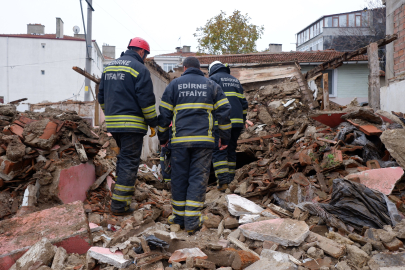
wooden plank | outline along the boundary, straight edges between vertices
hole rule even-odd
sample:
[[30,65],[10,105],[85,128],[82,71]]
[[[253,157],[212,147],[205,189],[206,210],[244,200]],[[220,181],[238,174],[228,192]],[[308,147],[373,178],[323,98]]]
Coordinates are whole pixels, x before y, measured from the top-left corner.
[[151,250],[146,241],[145,238],[141,237],[141,245],[144,252],[145,253],[150,253],[151,251]]
[[325,179],[323,173],[317,173],[317,175],[318,181],[321,187],[322,191],[326,192],[324,193],[329,193],[328,187],[325,181]]
[[[336,68],[343,64],[343,62],[348,61],[353,58],[359,55],[361,55],[367,53],[367,50],[368,46],[367,46],[350,53],[348,52],[343,53],[342,55],[334,58],[321,64],[307,72],[306,76],[307,80],[315,76],[319,73],[329,68]],[[380,47],[385,46],[398,38],[398,35],[394,34],[395,35],[390,35],[385,38],[380,40],[376,42],[379,48]]]
[[[239,140],[237,141],[238,145],[240,143],[246,143],[250,142],[259,141],[262,139],[267,139],[275,137],[279,137],[283,136],[283,134],[279,133],[276,134],[266,135],[265,136],[252,138]],[[294,135],[297,132],[295,131],[292,131],[284,133],[284,135]]]
[[273,80],[288,77],[293,75],[297,72],[294,65],[287,66],[282,66],[260,67],[244,68],[238,72],[237,76],[241,84],[251,83],[256,82]]
[[329,111],[330,110],[329,99],[329,94],[328,81],[329,83],[328,77],[328,73],[324,73],[326,74],[323,74],[323,108],[325,111]]
[[372,109],[373,107],[374,111],[376,111],[380,109],[380,79],[379,72],[380,72],[378,52],[378,44],[376,43],[371,43],[368,47],[367,53],[368,55],[368,65],[370,73],[369,76],[368,99],[369,104]]
[[101,80],[102,79],[99,79],[92,75],[80,68],[76,66],[75,66],[73,67],[72,68],[72,69],[80,74],[81,74],[85,77],[91,80],[97,84],[99,84]]

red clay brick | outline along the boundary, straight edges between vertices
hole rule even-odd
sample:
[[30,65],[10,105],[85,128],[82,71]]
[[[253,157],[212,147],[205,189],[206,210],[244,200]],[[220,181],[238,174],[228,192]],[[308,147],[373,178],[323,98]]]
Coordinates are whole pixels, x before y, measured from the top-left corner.
[[75,202],[70,204],[66,204],[27,215],[6,220],[0,222],[0,230],[7,233],[0,234],[0,270],[8,270],[15,262],[19,258],[33,245],[44,237],[48,238],[52,244],[65,248],[68,253],[74,253],[85,254],[92,244],[92,238],[82,202]]
[[21,126],[13,124],[13,125],[10,126],[10,131],[16,135],[17,135],[21,138],[23,138],[22,133],[23,135],[23,130],[24,130]]

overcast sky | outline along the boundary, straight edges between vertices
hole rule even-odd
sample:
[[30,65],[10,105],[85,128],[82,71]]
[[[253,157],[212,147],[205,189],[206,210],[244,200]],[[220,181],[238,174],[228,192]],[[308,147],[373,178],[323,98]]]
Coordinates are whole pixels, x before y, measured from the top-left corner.
[[[171,1],[160,1],[148,0],[144,1],[124,0],[93,0],[93,35],[100,47],[104,43],[116,46],[116,56],[125,49],[130,39],[136,36],[142,37],[148,41],[153,55],[173,52],[176,46],[190,45],[192,51],[196,51],[197,43],[196,39],[193,35],[197,27],[204,25],[208,19],[218,14],[223,9],[229,16],[235,10],[239,10],[243,13],[247,13],[251,18],[251,23],[264,26],[265,30],[263,36],[257,43],[257,49],[261,51],[267,48],[269,43],[279,43],[283,45],[283,51],[295,50],[295,34],[309,24],[324,15],[353,11],[365,8],[365,0],[277,0],[258,1],[254,0],[244,1],[239,0]],[[40,23],[45,25],[45,33],[55,33],[56,23],[55,17],[60,17],[64,22],[64,35],[73,35],[73,26],[78,25],[83,33],[83,26],[80,7],[80,0],[16,0],[12,1],[3,1],[2,6],[3,11],[0,17],[0,34],[11,34],[26,33],[26,24],[31,23]],[[86,23],[87,3],[83,0],[82,4]]]

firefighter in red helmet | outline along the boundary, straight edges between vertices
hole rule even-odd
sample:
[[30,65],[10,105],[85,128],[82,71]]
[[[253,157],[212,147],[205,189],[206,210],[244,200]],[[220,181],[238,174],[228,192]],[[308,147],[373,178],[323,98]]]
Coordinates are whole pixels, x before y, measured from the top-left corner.
[[134,186],[137,175],[142,150],[143,138],[146,134],[149,126],[151,130],[150,138],[155,135],[155,128],[157,125],[157,116],[155,108],[155,96],[153,90],[153,86],[149,70],[145,67],[144,62],[148,54],[150,54],[150,46],[144,39],[137,37],[130,40],[127,51],[123,52],[120,58],[113,61],[106,66],[102,75],[99,89],[98,100],[105,114],[106,125],[107,129],[114,137],[120,150],[118,157],[116,169],[116,183],[112,197],[111,210],[114,215],[125,215],[130,214],[135,210],[130,208],[132,197],[135,190]]

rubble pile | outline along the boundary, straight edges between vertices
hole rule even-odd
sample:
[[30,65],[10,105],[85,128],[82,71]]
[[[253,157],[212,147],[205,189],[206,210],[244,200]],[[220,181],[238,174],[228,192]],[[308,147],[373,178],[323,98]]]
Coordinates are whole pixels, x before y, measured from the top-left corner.
[[[310,110],[302,101],[294,77],[266,84],[263,88],[255,86],[246,93],[249,104],[246,129],[238,142],[238,151],[253,156],[256,160],[239,168],[225,193],[220,192],[214,187],[208,187],[202,214],[208,217],[201,230],[190,236],[180,226],[167,224],[167,217],[172,214],[171,193],[158,174],[159,158],[152,158],[140,166],[131,207],[135,209],[133,215],[122,217],[112,216],[108,208],[113,185],[102,184],[114,167],[101,165],[96,166],[97,180],[86,189],[87,193],[84,203],[72,202],[49,209],[19,216],[0,222],[0,257],[0,265],[3,258],[12,258],[18,252],[23,253],[10,264],[11,269],[106,269],[176,269],[245,269],[252,270],[273,269],[350,270],[401,269],[405,263],[405,218],[405,187],[404,183],[405,153],[405,133],[403,116],[357,106],[356,102],[343,110],[327,112]],[[41,141],[41,147],[69,147],[59,152],[59,160],[66,152],[66,158],[81,164],[79,148],[72,148],[73,133],[84,147],[84,152],[96,163],[104,164],[103,158],[111,162],[109,150],[101,138],[110,138],[100,130],[96,132],[99,143],[78,128],[82,120],[76,120],[77,130],[68,125],[62,126],[60,136],[53,144]],[[18,229],[20,224],[33,223],[32,229],[39,233],[34,237],[30,229]],[[27,137],[36,128],[26,125],[22,134]],[[18,149],[20,142],[9,140],[7,147]],[[44,228],[64,228],[56,236]],[[57,223],[50,215],[58,212],[62,219]],[[23,122],[20,116],[11,118],[9,123]],[[21,157],[16,151],[9,158]],[[44,158],[52,160],[50,151]],[[28,115],[24,117],[36,120],[42,120]],[[27,235],[28,242],[21,241]],[[33,175],[24,182],[32,181]],[[44,149],[37,146],[32,149]]]
[[239,139],[245,139],[265,136],[269,134],[287,133],[297,129],[305,122],[317,124],[308,116],[310,110],[306,103],[302,103],[302,96],[298,80],[294,77],[268,81],[259,86],[256,84],[243,85],[245,90],[245,96],[250,105],[247,114],[247,127]]
[[[10,218],[19,211],[26,213],[79,199],[86,200],[86,191],[92,183],[96,177],[104,177],[102,182],[115,168],[115,141],[101,129],[94,129],[74,111],[64,111],[48,108],[42,113],[32,112],[18,113],[13,105],[0,106],[0,164],[0,219]],[[71,181],[77,181],[70,187],[67,183]]]

